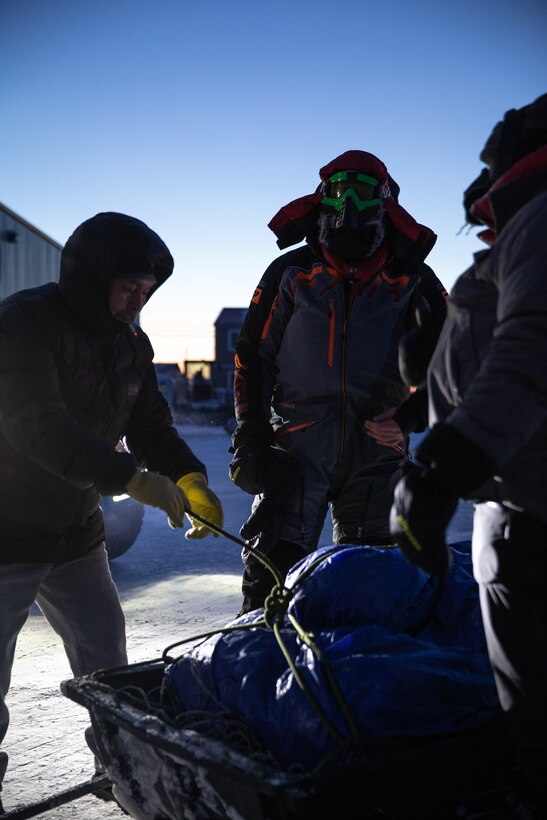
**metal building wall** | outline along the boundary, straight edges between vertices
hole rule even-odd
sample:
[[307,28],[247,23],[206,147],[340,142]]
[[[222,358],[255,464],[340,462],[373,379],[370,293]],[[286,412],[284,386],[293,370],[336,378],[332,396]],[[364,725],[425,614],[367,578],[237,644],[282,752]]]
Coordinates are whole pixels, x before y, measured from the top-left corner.
[[58,279],[60,258],[62,246],[35,228],[5,206],[0,203],[0,299],[17,291],[37,286]]

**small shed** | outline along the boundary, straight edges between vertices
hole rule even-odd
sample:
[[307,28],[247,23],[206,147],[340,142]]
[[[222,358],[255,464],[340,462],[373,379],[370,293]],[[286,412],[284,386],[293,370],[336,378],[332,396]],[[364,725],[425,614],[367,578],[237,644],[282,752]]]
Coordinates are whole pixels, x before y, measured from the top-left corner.
[[61,253],[63,246],[8,208],[0,202],[0,299],[18,291],[38,286],[58,279]]

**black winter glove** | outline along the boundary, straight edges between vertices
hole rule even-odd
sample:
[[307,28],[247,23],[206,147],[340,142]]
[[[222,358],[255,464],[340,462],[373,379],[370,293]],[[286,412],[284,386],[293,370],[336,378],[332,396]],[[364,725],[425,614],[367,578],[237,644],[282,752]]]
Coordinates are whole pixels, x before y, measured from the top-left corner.
[[423,469],[410,462],[403,470],[403,475],[395,487],[393,504],[390,515],[390,528],[392,537],[402,553],[409,561],[432,575],[445,575],[450,567],[450,554],[445,542],[445,531],[457,507],[458,499],[443,492],[430,475],[423,475]]
[[285,518],[287,506],[293,496],[299,492],[301,476],[301,469],[300,464],[287,454],[282,451],[277,451],[281,454],[276,461],[267,468],[264,478],[264,493],[250,517],[240,529],[241,536],[247,541],[259,536],[257,546],[261,551],[266,553],[274,547],[279,538]]
[[252,495],[264,493],[266,475],[269,468],[276,460],[274,448],[263,444],[258,444],[251,449],[248,445],[238,448],[229,466],[229,477],[240,489]]
[[286,456],[285,452],[275,447],[272,428],[266,420],[240,422],[233,435],[232,440],[233,445],[230,449],[234,456],[229,466],[229,477],[240,489],[252,495],[263,494],[265,487],[265,478],[269,467],[278,460],[279,454]]
[[255,545],[261,552],[268,553],[279,540],[284,518],[283,506],[276,498],[263,496],[258,503],[250,517],[240,529],[240,534],[247,542],[259,536],[258,540]]
[[278,471],[270,469],[275,465],[295,464],[294,459],[273,443],[273,434],[269,424],[264,426],[268,428],[266,433],[261,429],[244,424],[236,429],[233,438],[233,446],[231,450],[234,456],[229,466],[229,477],[240,489],[252,495],[256,495],[273,492],[277,494],[282,488],[283,480],[277,481]]
[[456,509],[459,498],[468,496],[493,474],[494,462],[475,445],[448,424],[437,424],[420,444],[413,455],[418,463],[407,463],[402,469],[402,476],[395,487],[393,504],[390,515],[390,528],[393,539],[407,559],[431,574],[442,575],[450,569],[450,554],[446,544],[445,531]]

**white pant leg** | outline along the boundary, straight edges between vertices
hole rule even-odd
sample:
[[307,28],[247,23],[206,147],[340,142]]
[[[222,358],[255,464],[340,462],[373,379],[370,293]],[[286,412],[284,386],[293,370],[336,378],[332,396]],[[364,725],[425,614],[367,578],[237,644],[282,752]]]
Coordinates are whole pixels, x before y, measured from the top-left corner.
[[111,575],[106,550],[103,544],[78,559],[53,566],[41,584],[36,600],[48,621],[63,641],[66,653],[74,676],[86,675],[101,668],[108,668],[127,664],[125,622],[118,594]]
[[53,565],[44,563],[11,563],[9,564],[0,564],[0,744],[7,731],[9,720],[9,713],[5,702],[5,698],[9,689],[15,649],[18,635],[26,621],[43,579]]

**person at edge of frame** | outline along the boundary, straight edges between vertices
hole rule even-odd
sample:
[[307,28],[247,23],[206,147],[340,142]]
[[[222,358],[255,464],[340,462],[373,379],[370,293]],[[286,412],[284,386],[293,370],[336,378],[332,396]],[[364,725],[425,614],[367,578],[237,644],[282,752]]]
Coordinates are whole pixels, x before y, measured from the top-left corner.
[[463,194],[468,223],[486,226],[479,235],[490,248],[475,254],[474,263],[457,280],[450,294],[447,316],[428,370],[430,431],[420,443],[395,488],[391,520],[393,538],[407,558],[432,574],[445,574],[450,569],[450,552],[444,534],[460,497],[475,501],[472,542],[474,576],[478,583],[488,650],[500,702],[514,743],[518,762],[515,791],[518,802],[515,817],[547,818],[547,454],[547,97],[546,93],[527,106],[507,111],[491,132],[479,157],[486,166]]
[[[429,228],[416,222],[398,203],[399,189],[383,162],[371,153],[350,149],[320,169],[321,182],[316,192],[287,204],[269,223],[282,249],[305,240],[305,244],[275,259],[258,282],[236,344],[234,391],[237,426],[232,438],[230,478],[244,491],[255,496],[251,515],[240,531],[246,540],[259,536],[255,544],[269,558],[283,579],[291,566],[316,548],[329,506],[332,510],[334,543],[390,544],[389,514],[392,498],[390,481],[406,448],[407,434],[418,424],[419,402],[410,410],[404,401],[410,393],[400,374],[398,355],[400,339],[416,325],[416,310],[443,319],[447,308],[444,287],[424,260],[437,239]],[[261,607],[273,585],[272,573],[247,548],[243,550],[242,614]],[[387,444],[377,442],[366,427],[368,422],[396,418],[396,430]]]
[[[222,526],[223,514],[219,499],[208,487],[206,468],[175,430],[169,407],[158,387],[150,341],[135,321],[143,306],[172,273],[174,261],[163,240],[142,221],[120,213],[100,213],[78,226],[62,250],[59,281],[13,294],[0,303],[0,657],[0,743],[8,730],[9,712],[6,703],[16,642],[34,601],[62,640],[74,677],[127,663],[124,614],[109,570],[100,495],[126,494],[165,512],[172,527],[182,529],[185,513],[192,524],[185,537],[201,539],[211,531],[191,517],[192,511],[216,526]],[[0,750],[0,788],[8,763],[8,753]],[[97,752],[90,729],[85,734],[92,751]],[[117,446],[122,436],[127,446],[123,451]]]

